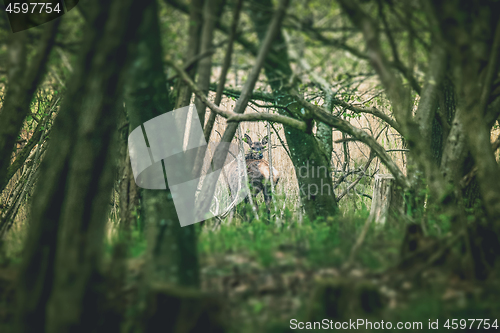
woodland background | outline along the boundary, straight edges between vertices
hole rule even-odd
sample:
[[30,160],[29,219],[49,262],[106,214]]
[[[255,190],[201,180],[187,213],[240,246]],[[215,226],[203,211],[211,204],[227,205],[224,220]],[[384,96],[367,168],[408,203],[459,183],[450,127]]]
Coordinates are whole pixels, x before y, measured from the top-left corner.
[[[405,1],[382,0],[191,0],[84,0],[60,19],[13,35],[4,12],[0,17],[0,332],[287,332],[292,317],[302,321],[369,319],[376,321],[418,321],[479,318],[497,319],[499,286],[500,184],[498,120],[500,113],[500,1],[489,0]],[[256,198],[260,211],[244,219],[248,207],[241,205],[229,217],[180,228],[170,191],[143,190],[135,186],[127,150],[128,134],[150,118],[194,102],[208,140],[239,143],[246,132],[255,140],[271,137],[265,155],[282,176],[276,186],[271,217],[267,219],[262,197]],[[384,225],[375,224],[370,216],[375,174],[393,174],[397,205]],[[325,166],[329,173],[303,178],[297,171],[308,165]],[[312,195],[299,189],[331,183],[335,194]],[[225,159],[226,151],[216,151],[213,162],[217,168]],[[210,202],[201,188],[200,205],[210,206]],[[223,197],[225,189],[219,186],[215,194]]]

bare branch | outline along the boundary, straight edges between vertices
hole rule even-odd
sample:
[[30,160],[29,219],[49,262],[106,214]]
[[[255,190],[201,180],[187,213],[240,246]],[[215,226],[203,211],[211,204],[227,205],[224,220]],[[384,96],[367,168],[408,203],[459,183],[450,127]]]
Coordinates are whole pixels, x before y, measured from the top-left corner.
[[362,172],[354,182],[348,186],[348,188],[341,194],[337,197],[337,201],[340,201],[344,196],[348,194],[350,190],[354,188],[359,182],[362,178],[366,176],[366,172],[368,169],[368,168],[375,157],[375,154],[371,150],[369,158],[362,171]]
[[293,127],[302,131],[307,131],[307,124],[303,121],[288,117],[277,114],[263,113],[247,113],[245,114],[236,114],[229,116],[227,122],[240,122],[247,121],[251,122],[258,121],[264,121],[275,122],[279,123]]
[[403,87],[401,80],[390,69],[389,62],[383,53],[380,44],[378,31],[378,27],[370,16],[365,13],[359,6],[357,2],[350,0],[338,0],[346,13],[350,18],[354,25],[358,27],[363,34],[366,42],[370,62],[379,76],[385,88],[393,106],[395,117],[400,122],[406,123],[410,119],[411,113],[411,109],[409,103],[409,91]]
[[336,98],[333,98],[332,101],[333,104],[343,107],[356,113],[367,113],[379,118],[384,121],[402,135],[402,130],[400,125],[394,120],[389,116],[385,114],[376,108],[375,107],[369,108],[358,107]]
[[187,73],[181,68],[170,60],[167,60],[168,64],[173,67],[180,76],[200,100],[215,113],[227,119],[228,123],[240,122],[247,121],[251,122],[260,121],[267,121],[281,123],[298,129],[305,132],[307,128],[306,122],[278,114],[262,113],[254,113],[240,114],[235,112],[224,110],[219,107],[209,100],[207,97],[196,85],[189,77]]
[[403,188],[409,188],[410,186],[409,182],[401,171],[384,149],[373,137],[364,131],[353,126],[348,122],[330,114],[322,108],[306,101],[295,92],[295,97],[301,104],[305,108],[310,112],[312,117],[321,121],[328,125],[333,127],[353,137],[369,146],[373,150],[395,178],[396,182]]
[[[220,105],[221,100],[228,71],[230,67],[234,44],[235,39],[241,10],[243,4],[243,0],[238,0],[234,9],[233,16],[233,21],[231,27],[228,44],[218,84],[215,101],[215,105]],[[214,125],[217,113],[211,112],[208,120],[206,125],[204,129],[204,133],[205,139],[208,142]]]

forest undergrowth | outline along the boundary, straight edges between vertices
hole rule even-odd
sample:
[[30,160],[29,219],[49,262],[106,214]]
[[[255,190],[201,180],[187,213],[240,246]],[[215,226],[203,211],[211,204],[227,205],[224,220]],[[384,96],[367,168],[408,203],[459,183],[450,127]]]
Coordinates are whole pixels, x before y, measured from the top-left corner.
[[[353,262],[347,265],[352,248],[362,230],[369,213],[366,208],[354,211],[352,207],[341,217],[298,222],[292,220],[284,221],[281,226],[268,225],[260,221],[249,223],[238,220],[231,226],[224,225],[216,232],[201,232],[199,246],[204,290],[221,294],[227,301],[232,332],[292,332],[290,320],[295,319],[300,322],[320,322],[326,317],[338,322],[360,319],[375,321],[406,322],[421,322],[425,331],[430,320],[481,318],[495,318],[500,306],[493,295],[500,287],[494,275],[487,281],[472,281],[464,279],[460,258],[464,249],[452,245],[445,258],[433,264],[413,262],[412,268],[398,267],[406,226],[404,222],[388,224],[384,226],[371,225],[366,237]],[[428,239],[446,239],[450,230],[433,228],[431,224]]]
[[[463,249],[452,243],[446,255],[433,263],[424,255],[405,265],[401,264],[401,253],[407,227],[404,222],[395,220],[382,226],[372,224],[361,246],[352,259],[351,252],[369,216],[369,211],[364,202],[359,209],[344,207],[344,216],[310,221],[305,217],[300,222],[291,210],[285,209],[277,223],[273,214],[273,224],[260,220],[245,220],[243,212],[250,207],[240,207],[229,225],[226,220],[213,230],[217,220],[210,220],[198,226],[198,248],[202,291],[218,300],[226,332],[293,332],[291,321],[316,324],[326,318],[334,323],[360,319],[375,322],[412,323],[412,331],[426,330],[430,321],[441,320],[440,331],[446,319],[492,318],[500,312],[500,306],[495,296],[500,290],[498,270],[485,281],[466,279],[461,259]],[[112,276],[116,248],[126,239],[127,264],[126,283],[117,290],[110,288],[109,293],[115,295],[109,300],[132,309],[144,274],[147,251],[146,231],[139,219],[133,230],[125,237],[122,231],[111,233],[106,242],[106,271]],[[20,252],[16,250],[23,237],[13,232],[4,246],[14,248],[3,252],[11,254],[2,260],[0,272],[0,294],[4,296],[0,303],[0,327],[8,327],[13,318],[13,304],[17,265],[21,261]],[[445,241],[451,233],[441,224],[440,230],[428,224],[428,240]],[[265,213],[265,206],[261,204],[259,213]],[[114,221],[110,220],[109,225],[113,227]],[[362,328],[358,331],[372,331]]]

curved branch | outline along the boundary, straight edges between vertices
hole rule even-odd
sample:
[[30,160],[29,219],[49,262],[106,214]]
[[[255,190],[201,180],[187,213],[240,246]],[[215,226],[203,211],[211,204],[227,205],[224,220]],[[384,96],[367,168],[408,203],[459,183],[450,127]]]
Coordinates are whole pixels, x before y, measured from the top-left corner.
[[228,122],[239,122],[248,121],[252,122],[259,121],[265,121],[276,122],[291,126],[305,132],[308,125],[303,121],[277,114],[259,113],[252,113],[242,114],[222,109],[209,100],[205,94],[200,90],[184,70],[170,60],[167,60],[168,64],[174,68],[179,75],[186,83],[200,100],[215,113],[227,119]]
[[[392,127],[399,133],[402,134],[401,126],[393,119],[376,108],[374,107],[370,108],[358,107],[344,101],[336,98],[332,98],[332,103],[347,109],[356,113],[365,113],[370,114],[384,121]],[[271,94],[259,91],[254,91],[252,94],[252,99],[259,100],[267,102],[275,102],[275,97]],[[229,88],[225,88],[223,93],[227,96],[234,97],[238,98],[241,93],[241,91]],[[211,90],[216,92],[216,86],[211,84]],[[274,105],[272,107],[286,108],[287,105],[278,106]],[[257,105],[260,107],[269,107],[267,106],[263,106]]]
[[[409,188],[409,183],[406,178],[389,156],[383,147],[379,145],[375,139],[366,132],[355,127],[345,120],[336,117],[323,110],[321,107],[314,105],[306,101],[296,94],[294,94],[297,100],[302,104],[304,108],[311,112],[312,117],[319,120],[328,125],[346,133],[356,138],[370,147],[387,167],[394,177],[396,181],[402,188]],[[213,111],[223,117],[228,119],[228,122],[255,121],[265,120],[286,124],[306,132],[307,122],[276,114],[259,113],[241,114],[230,111],[223,110],[210,101],[206,96],[194,83],[184,70],[170,60],[167,60],[168,64],[174,68],[178,72],[180,76],[190,87],[203,103]]]
[[302,131],[307,131],[307,126],[306,122],[285,116],[277,114],[263,113],[256,113],[236,114],[231,113],[231,115],[227,119],[228,122],[237,122],[250,121],[248,122],[262,121],[277,122],[289,126],[293,127]]
[[312,117],[321,121],[326,124],[352,136],[369,146],[373,150],[395,178],[396,182],[404,189],[409,188],[410,184],[402,172],[387,153],[383,147],[370,135],[364,131],[353,126],[348,122],[332,115],[327,112],[320,107],[307,102],[298,95],[296,93],[295,96],[301,105],[311,113]]
[[374,107],[370,108],[357,107],[353,105],[339,99],[333,98],[332,103],[339,106],[343,107],[356,113],[367,113],[379,118],[384,121],[392,127],[399,133],[402,134],[402,130],[399,124],[394,120],[390,117]]

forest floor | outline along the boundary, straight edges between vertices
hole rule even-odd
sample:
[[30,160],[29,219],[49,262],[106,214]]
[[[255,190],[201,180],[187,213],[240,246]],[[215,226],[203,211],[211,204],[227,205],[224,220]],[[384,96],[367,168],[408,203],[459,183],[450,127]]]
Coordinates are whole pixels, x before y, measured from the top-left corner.
[[[430,322],[435,323],[438,319],[438,328],[431,331],[450,331],[453,319],[459,329],[481,331],[484,327],[478,329],[479,322],[474,323],[469,319],[488,319],[491,325],[500,315],[500,280],[498,275],[492,273],[487,280],[479,281],[468,278],[460,260],[461,252],[459,248],[452,248],[438,261],[429,264],[428,257],[417,258],[405,266],[399,266],[401,245],[404,237],[404,226],[387,226],[379,228],[371,228],[353,263],[346,266],[349,255],[367,216],[367,212],[361,212],[355,216],[298,224],[286,224],[280,228],[258,222],[224,226],[216,232],[203,232],[200,237],[200,244],[203,290],[221,295],[227,303],[227,315],[230,332],[293,332],[297,322],[320,322],[324,319],[333,320],[329,325],[350,320],[364,319],[373,322],[410,323],[414,331],[428,331]],[[357,331],[372,331],[362,325]]]
[[[306,221],[299,223],[286,221],[279,227],[258,221],[248,223],[235,219],[231,225],[223,225],[215,232],[208,226],[200,227],[199,242],[201,285],[203,291],[219,299],[223,305],[222,317],[228,332],[240,333],[271,332],[275,333],[297,331],[292,324],[328,321],[331,325],[362,319],[374,323],[383,321],[396,325],[400,322],[412,326],[409,331],[427,331],[430,322],[434,323],[438,320],[438,328],[431,331],[449,331],[446,322],[451,330],[453,318],[458,329],[481,331],[472,319],[488,319],[491,326],[500,315],[500,278],[497,271],[482,281],[467,278],[460,266],[460,247],[451,248],[445,259],[429,265],[424,261],[403,268],[399,267],[401,243],[404,237],[404,227],[392,225],[370,229],[352,264],[346,266],[346,262],[367,217],[367,211],[360,211],[356,215],[312,222]],[[20,258],[10,258],[0,266],[0,332],[10,332],[4,328],[12,324],[14,314],[15,284]],[[137,288],[144,266],[145,242],[138,233],[131,247],[128,262],[129,285],[123,290],[126,294]],[[372,331],[361,325],[356,331]],[[446,239],[445,230],[441,230],[444,234],[441,239]],[[385,329],[372,329],[379,332]]]

